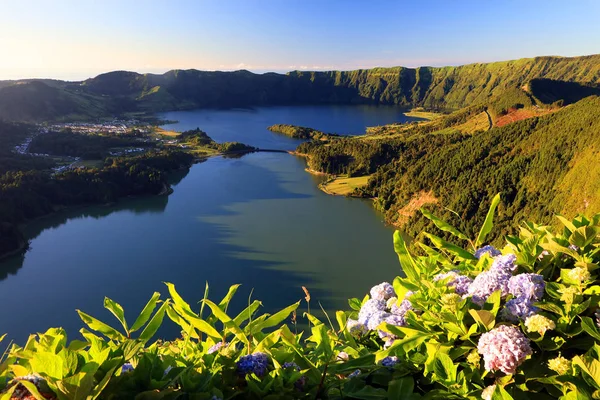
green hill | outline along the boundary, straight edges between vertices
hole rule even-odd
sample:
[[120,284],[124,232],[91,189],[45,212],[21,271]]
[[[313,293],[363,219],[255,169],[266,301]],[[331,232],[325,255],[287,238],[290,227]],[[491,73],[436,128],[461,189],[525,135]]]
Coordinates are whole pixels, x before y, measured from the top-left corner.
[[526,119],[473,134],[461,132],[458,127],[478,112],[479,108],[471,108],[427,124],[401,128],[373,139],[369,137],[339,138],[326,143],[314,142],[302,144],[297,151],[309,155],[309,167],[318,171],[355,176],[373,174],[365,187],[353,194],[373,198],[377,207],[385,213],[388,222],[401,226],[411,235],[415,235],[430,223],[417,210],[423,206],[438,208],[434,212],[470,233],[483,222],[485,216],[478,204],[498,193],[502,194],[502,202],[497,221],[499,236],[508,233],[509,226],[514,226],[514,222],[529,218],[548,223],[556,213],[571,216],[579,213],[592,213],[600,211],[600,134],[600,97],[592,96],[546,115]]
[[255,74],[245,70],[229,72],[189,70],[173,70],[161,75],[119,71],[103,74],[80,83],[53,81],[32,81],[0,82],[0,117],[16,120],[37,120],[93,116],[131,111],[146,111],[151,112],[208,107],[235,107],[290,104],[324,104],[328,103],[351,104],[365,103],[398,105],[405,107],[424,107],[428,109],[455,109],[488,102],[508,91],[526,87],[545,93],[538,100],[545,102],[565,92],[577,91],[576,87],[557,87],[548,80],[578,83],[592,91],[600,82],[600,54],[573,58],[555,57],[541,57],[483,64],[473,64],[455,67],[379,68],[361,70],[316,72],[294,71],[284,75],[275,73]]

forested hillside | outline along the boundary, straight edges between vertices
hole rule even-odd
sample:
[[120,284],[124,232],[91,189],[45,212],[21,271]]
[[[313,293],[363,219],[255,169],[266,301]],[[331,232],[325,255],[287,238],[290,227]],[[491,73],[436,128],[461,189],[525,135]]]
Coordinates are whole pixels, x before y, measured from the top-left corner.
[[[399,105],[405,107],[423,106],[429,109],[455,109],[486,102],[510,89],[527,86],[534,79],[541,78],[567,82],[576,82],[594,88],[600,81],[600,55],[573,58],[553,57],[541,57],[483,64],[473,64],[455,67],[377,68],[363,70],[318,72],[296,71],[284,75],[275,73],[255,74],[248,71],[220,72],[216,71],[174,70],[161,75],[119,71],[103,74],[83,82],[31,81],[0,83],[0,118],[24,121],[39,121],[53,119],[96,117],[134,111],[146,111],[150,112],[208,107],[242,107],[262,105],[317,104],[331,103],[346,104],[362,103]],[[549,98],[555,97],[551,92]]]
[[458,128],[479,112],[478,108],[468,109],[425,125],[392,127],[388,134],[345,139],[339,138],[326,143],[314,142],[302,144],[297,151],[308,155],[310,168],[329,173],[353,176],[372,175],[366,186],[354,194],[374,198],[376,206],[384,211],[388,222],[400,225],[411,235],[416,235],[430,222],[416,211],[421,207],[435,208],[435,212],[470,233],[482,223],[486,213],[478,206],[496,193],[502,193],[502,202],[497,219],[498,237],[509,232],[515,221],[529,219],[550,223],[554,214],[572,216],[578,213],[595,213],[600,209],[600,97],[592,96],[543,116],[533,117],[474,133],[463,133]]

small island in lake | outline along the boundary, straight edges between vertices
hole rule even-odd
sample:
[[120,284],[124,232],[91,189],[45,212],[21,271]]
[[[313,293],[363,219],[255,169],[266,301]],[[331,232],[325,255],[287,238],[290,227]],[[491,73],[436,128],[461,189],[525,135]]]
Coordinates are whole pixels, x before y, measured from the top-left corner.
[[298,139],[327,140],[327,136],[337,136],[339,135],[325,133],[311,128],[287,124],[275,124],[268,127],[267,128],[269,131],[286,135],[293,138]]

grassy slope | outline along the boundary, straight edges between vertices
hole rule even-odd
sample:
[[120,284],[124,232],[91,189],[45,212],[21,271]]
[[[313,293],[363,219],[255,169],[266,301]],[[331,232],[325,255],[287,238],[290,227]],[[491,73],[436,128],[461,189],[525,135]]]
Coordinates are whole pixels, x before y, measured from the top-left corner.
[[335,195],[350,195],[358,188],[364,187],[367,183],[370,176],[362,176],[360,177],[338,177],[322,184],[321,188],[327,193]]
[[[498,222],[501,228],[507,229],[511,222],[530,218],[542,222],[550,222],[555,212],[571,216],[579,212],[593,213],[600,211],[600,168],[597,163],[600,153],[600,98],[594,96],[580,101],[557,112],[541,117],[521,121],[478,134],[458,143],[442,147],[408,163],[403,161],[402,156],[395,163],[384,166],[369,183],[368,194],[377,198],[384,206],[388,220],[397,222],[399,211],[415,196],[425,190],[431,190],[443,205],[458,212],[463,221],[455,221],[457,225],[464,225],[467,230],[473,229],[482,222],[485,210],[478,210],[478,205],[498,192],[503,194],[503,204],[499,212]],[[405,224],[410,233],[417,233],[427,222],[417,214]],[[457,218],[441,207],[435,211],[449,219]]]

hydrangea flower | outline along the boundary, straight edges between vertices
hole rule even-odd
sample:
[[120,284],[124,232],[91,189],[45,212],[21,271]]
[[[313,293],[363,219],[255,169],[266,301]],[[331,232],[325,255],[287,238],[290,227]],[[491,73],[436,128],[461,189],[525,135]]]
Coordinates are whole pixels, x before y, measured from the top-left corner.
[[496,386],[495,384],[487,387],[483,390],[481,396],[483,400],[491,400],[494,392],[496,388]]
[[577,267],[573,269],[571,269],[568,273],[568,277],[573,280],[581,283],[587,281],[591,279],[591,275],[588,269],[586,268],[581,267]]
[[482,334],[478,343],[478,352],[483,356],[486,370],[491,371],[495,371],[499,370],[507,374],[514,374],[519,366],[532,352],[529,339],[515,326],[504,325],[500,325],[489,332]]
[[544,335],[547,330],[551,330],[556,328],[555,323],[550,319],[542,315],[537,314],[528,317],[525,321],[525,325],[528,332],[536,332],[540,334],[540,335]]
[[580,248],[576,245],[572,244],[568,246],[569,249],[574,251],[578,251],[579,249]]
[[347,376],[347,378],[354,378],[360,375],[361,374],[361,370],[358,369],[356,370]]
[[555,358],[548,361],[548,368],[556,372],[560,375],[564,375],[570,372],[571,370],[571,361],[561,356],[559,356]]
[[566,303],[572,303],[573,301],[574,296],[580,294],[580,290],[576,287],[572,286],[569,286],[558,290],[561,294],[561,296],[560,300]]
[[501,255],[501,252],[492,246],[491,245],[487,245],[480,248],[475,251],[474,256],[478,259],[480,259],[484,254],[488,254],[492,257],[495,257]]
[[501,268],[492,268],[490,270],[482,272],[476,277],[468,288],[467,295],[471,297],[476,304],[482,305],[489,296],[496,291],[500,290],[503,297],[508,294],[508,282],[511,277],[511,273]]
[[525,273],[510,277],[508,285],[509,293],[518,298],[522,298],[530,300],[537,301],[543,297],[545,289],[545,283],[542,276],[538,274],[528,273]]
[[218,342],[212,346],[207,350],[207,354],[212,354],[220,350],[223,346],[227,345],[227,343],[223,341],[219,341],[221,342]]
[[121,374],[127,373],[133,371],[134,369],[133,365],[131,363],[127,362],[128,363],[123,364],[121,370]]
[[388,356],[381,360],[381,365],[388,368],[389,369],[393,369],[396,364],[397,364],[399,360],[397,356]]
[[455,293],[448,293],[441,296],[441,301],[444,306],[454,306],[458,304],[463,300],[462,297]]
[[372,314],[371,315],[366,322],[366,325],[369,330],[373,330],[377,328],[380,324],[390,316],[393,315],[384,311],[377,311]]
[[514,254],[506,254],[508,255],[500,256],[496,257],[490,269],[499,269],[506,272],[511,273],[517,268],[516,263],[515,265],[516,257]]
[[350,334],[355,336],[359,336],[365,334],[367,331],[366,325],[356,320],[350,319],[348,319],[346,326]]
[[376,312],[381,312],[385,311],[386,303],[381,300],[372,299],[368,299],[362,306],[359,312],[358,317],[358,321],[363,324],[366,325],[372,314]]
[[467,294],[469,287],[473,280],[466,276],[459,274],[457,270],[453,270],[446,273],[439,274],[434,277],[432,281],[437,281],[442,280],[449,279],[447,285],[454,288],[456,293],[462,296],[463,295]]
[[[305,376],[301,376],[294,384],[294,387],[298,390],[302,392],[306,383],[306,378]],[[302,369],[294,362],[287,362],[282,365],[282,369],[292,368],[297,371],[299,371]]]
[[384,282],[371,288],[370,293],[371,299],[379,300],[382,301],[386,301],[392,297],[396,296],[393,286],[387,282]]
[[414,310],[413,306],[412,308],[412,304],[409,299],[404,299],[400,304],[398,307],[395,303],[390,310],[393,315],[398,316],[404,319],[406,314],[409,310]]
[[253,354],[241,357],[237,364],[237,369],[239,374],[243,376],[250,373],[254,373],[256,376],[260,377],[264,376],[267,371],[269,361],[266,353],[258,352]]
[[502,310],[501,314],[504,319],[508,321],[516,323],[520,320],[525,320],[529,317],[535,314],[539,310],[531,304],[533,303],[529,300],[524,298],[514,298],[506,302],[505,308]]
[[[385,318],[384,322],[385,322],[391,325],[398,326],[406,326],[406,322],[404,318],[404,317],[397,315],[392,314]],[[389,339],[393,340],[397,339],[397,336],[379,329],[378,333],[380,338],[385,339]]]

